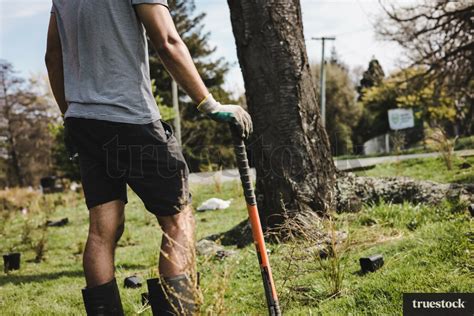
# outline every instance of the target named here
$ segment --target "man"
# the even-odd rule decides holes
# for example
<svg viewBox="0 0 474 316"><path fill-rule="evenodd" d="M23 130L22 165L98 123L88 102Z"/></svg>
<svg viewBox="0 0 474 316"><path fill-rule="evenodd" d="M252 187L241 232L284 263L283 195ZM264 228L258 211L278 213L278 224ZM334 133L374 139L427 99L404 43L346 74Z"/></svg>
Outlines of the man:
<svg viewBox="0 0 474 316"><path fill-rule="evenodd" d="M114 273L114 250L124 228L124 207L127 202L126 183L141 198L147 210L156 215L163 232L159 265L160 278L148 280L149 300L154 315L165 315L169 314L188 315L196 312L193 290L194 226L187 183L188 169L176 140L169 126L160 120L160 114L151 91L145 30L168 71L198 106L199 110L218 122L233 123L245 138L251 133L252 125L250 117L239 105L220 105L209 93L198 73L187 48L178 34L169 12L166 0L54 0L47 38L46 64L54 96L64 116L68 147L77 149L85 198L90 218L90 228L83 259L86 287L82 292L87 315L124 315Z"/></svg>

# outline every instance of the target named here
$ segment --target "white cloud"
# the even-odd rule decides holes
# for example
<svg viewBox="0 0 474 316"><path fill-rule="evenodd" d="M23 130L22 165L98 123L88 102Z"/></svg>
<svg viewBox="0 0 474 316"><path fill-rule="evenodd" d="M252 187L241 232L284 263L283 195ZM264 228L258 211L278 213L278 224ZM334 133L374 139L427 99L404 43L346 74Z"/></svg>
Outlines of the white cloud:
<svg viewBox="0 0 474 316"><path fill-rule="evenodd" d="M1 4L1 13L2 19L14 19L31 17L36 15L44 13L51 9L52 2L47 0L14 0L16 1L8 0L4 0Z"/></svg>

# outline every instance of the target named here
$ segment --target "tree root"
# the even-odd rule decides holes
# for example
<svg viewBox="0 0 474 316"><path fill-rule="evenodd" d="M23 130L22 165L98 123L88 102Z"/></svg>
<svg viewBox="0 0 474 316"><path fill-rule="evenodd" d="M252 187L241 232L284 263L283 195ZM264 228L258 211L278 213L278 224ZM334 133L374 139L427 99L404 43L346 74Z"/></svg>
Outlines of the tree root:
<svg viewBox="0 0 474 316"><path fill-rule="evenodd" d="M340 173L337 178L335 192L336 212L357 212L361 210L364 204L379 203L379 202L398 203L408 202L416 204L421 203L432 205L437 205L446 200L456 203L470 204L474 202L474 184L442 184L430 181L415 180L410 178L404 177L378 178L357 176L351 173ZM287 211L283 225L267 233L267 239L274 241L279 241L293 238L303 234L321 234L321 238L325 238L322 230L321 217L316 210L310 214ZM229 231L205 237L210 240L218 240L224 245L235 245L240 248L252 243L252 237L251 228L248 220L244 220Z"/></svg>
<svg viewBox="0 0 474 316"><path fill-rule="evenodd" d="M465 185L461 184L442 184L430 181L416 180L405 177L398 177L382 178L355 176L353 173L349 173L338 177L336 183L336 208L337 212L356 212L360 210L364 204L377 203L384 201L390 203L402 203L405 201L416 204L421 203L432 205L437 205L444 200L455 202L468 203L473 202L474 185L470 184Z"/></svg>

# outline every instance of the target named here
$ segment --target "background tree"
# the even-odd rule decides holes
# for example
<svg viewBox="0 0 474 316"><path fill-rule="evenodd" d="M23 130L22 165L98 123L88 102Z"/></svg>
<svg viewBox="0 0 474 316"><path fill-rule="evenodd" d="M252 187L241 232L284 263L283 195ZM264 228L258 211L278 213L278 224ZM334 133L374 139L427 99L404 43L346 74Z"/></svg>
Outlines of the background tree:
<svg viewBox="0 0 474 316"><path fill-rule="evenodd" d="M445 91L457 100L457 126L452 129L452 133L470 134L472 130L473 109L474 65L474 44L472 31L474 27L474 2L467 0L458 1L426 1L401 7L387 1L381 1L386 15L381 18L377 31L382 38L394 41L403 47L412 66L416 66L423 70L411 79L427 85L436 81L435 92L441 91L442 87L446 87ZM434 98L434 103L439 98Z"/></svg>
<svg viewBox="0 0 474 316"><path fill-rule="evenodd" d="M53 139L49 132L49 124L55 120L58 116L48 98L37 89L42 78L33 78L27 83L15 75L12 65L2 60L1 66L2 102L2 124L1 131L3 138L3 148L5 148L6 167L5 185L13 186L38 185L40 178L50 174L52 169L51 149L53 144Z"/></svg>
<svg viewBox="0 0 474 316"><path fill-rule="evenodd" d="M349 68L348 67L341 59L334 45L331 49L330 56L328 62L331 65L339 66L339 68L340 68L348 72L349 72Z"/></svg>
<svg viewBox="0 0 474 316"><path fill-rule="evenodd" d="M1 93L2 93L0 101L2 119L1 126L3 157L6 161L4 170L5 172L4 178L5 184L9 186L16 185L23 185L23 177L22 177L18 159L19 153L16 151L15 140L13 136L12 115L13 108L18 102L21 96L21 92L20 89L23 82L21 79L16 76L12 65L5 60L1 60L0 63L1 71L0 75Z"/></svg>
<svg viewBox="0 0 474 316"><path fill-rule="evenodd" d="M363 89L362 97L359 102L361 103L364 109L364 118L365 130L361 131L359 135L365 141L371 138L385 133L390 132L387 113L389 109L400 108L412 108L415 112L415 129L409 129L399 132L404 134L407 141L407 145L412 145L423 139L423 121L427 127L441 127L445 128L452 125L455 121L456 117L456 113L455 100L450 96L445 87L438 87L434 81L429 84L416 85L410 79L425 71L419 68L408 68L394 73L377 85ZM432 101L436 98L436 102Z"/></svg>
<svg viewBox="0 0 474 316"><path fill-rule="evenodd" d="M54 144L52 148L53 168L54 172L61 177L65 177L71 180L78 181L81 179L80 174L79 162L78 159L73 159L71 160L64 141L65 137L65 131L62 122L60 123L50 125L50 133L54 140Z"/></svg>
<svg viewBox="0 0 474 316"><path fill-rule="evenodd" d="M353 129L357 124L362 112L362 104L356 102L356 93L354 85L351 81L348 69L339 59L334 49L329 62L326 66L326 109L327 113L326 122L326 129L330 142L333 155L340 155L352 153L353 149L352 136L353 138ZM317 86L319 85L320 65L313 65L311 68L313 77Z"/></svg>
<svg viewBox="0 0 474 316"><path fill-rule="evenodd" d="M388 131L384 128L388 128L387 118L377 116L383 115L383 111L386 105L378 103L376 104L382 107L378 108L374 105L371 107L365 107L361 101L364 95L365 90L379 85L384 81L385 74L378 60L374 56L369 63L368 69L363 73L358 86L357 85L358 99L362 112L356 125L352 136L353 144L353 152L357 154L363 154L364 143L372 137L377 136ZM379 126L374 128L373 124L375 120ZM378 119L382 119L382 121L376 121Z"/></svg>
<svg viewBox="0 0 474 316"><path fill-rule="evenodd" d="M179 91L180 101L183 152L191 170L196 171L230 167L234 166L235 159L231 147L231 138L227 127L213 121L204 118L196 109L191 100ZM223 87L225 76L229 69L229 64L222 58L211 58L216 49L208 44L210 33L203 32L203 19L207 16L203 13L196 14L194 0L169 0L170 11L179 33L188 47L199 72L207 86L216 99L223 103L237 103ZM160 96L164 105L172 106L171 86L171 77L165 69L153 47L150 44L150 71L157 87L156 94Z"/></svg>
<svg viewBox="0 0 474 316"><path fill-rule="evenodd" d="M381 86L368 90L366 94L370 94L365 100L369 100L375 96L381 89L388 90L393 90L397 96L396 101L398 107L413 108L419 109L419 117L430 127L442 127L445 129L454 123L456 118L456 101L449 92L446 86L439 86L434 82L425 83L418 85L414 84L409 79L421 74L425 71L419 67L411 67L395 73L385 80Z"/></svg>
<svg viewBox="0 0 474 316"><path fill-rule="evenodd" d="M357 92L359 93L359 101L363 97L364 91L362 90L369 88L380 85L384 79L385 74L378 60L374 56L369 63L368 69L363 73L361 78L360 83L357 88Z"/></svg>
<svg viewBox="0 0 474 316"><path fill-rule="evenodd" d="M231 13L231 19L237 46L238 56L245 82L247 103L254 122L254 134L251 149L257 173L257 197L264 226L272 226L282 222L285 217L306 212L327 212L333 205L333 192L335 180L335 168L332 160L328 138L321 121L314 83L312 79L304 40L300 1L277 0L265 1L239 0L228 0Z"/></svg>

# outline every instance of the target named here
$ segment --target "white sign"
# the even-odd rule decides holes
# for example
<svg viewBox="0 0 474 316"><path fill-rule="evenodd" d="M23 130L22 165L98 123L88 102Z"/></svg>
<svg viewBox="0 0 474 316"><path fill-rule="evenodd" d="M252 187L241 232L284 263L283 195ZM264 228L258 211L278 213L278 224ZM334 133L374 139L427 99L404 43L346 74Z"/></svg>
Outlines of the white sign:
<svg viewBox="0 0 474 316"><path fill-rule="evenodd" d="M399 108L401 109L392 109L388 110L388 115L390 128L393 130L398 130L415 127L414 126L414 117L413 110L411 109L403 109Z"/></svg>

